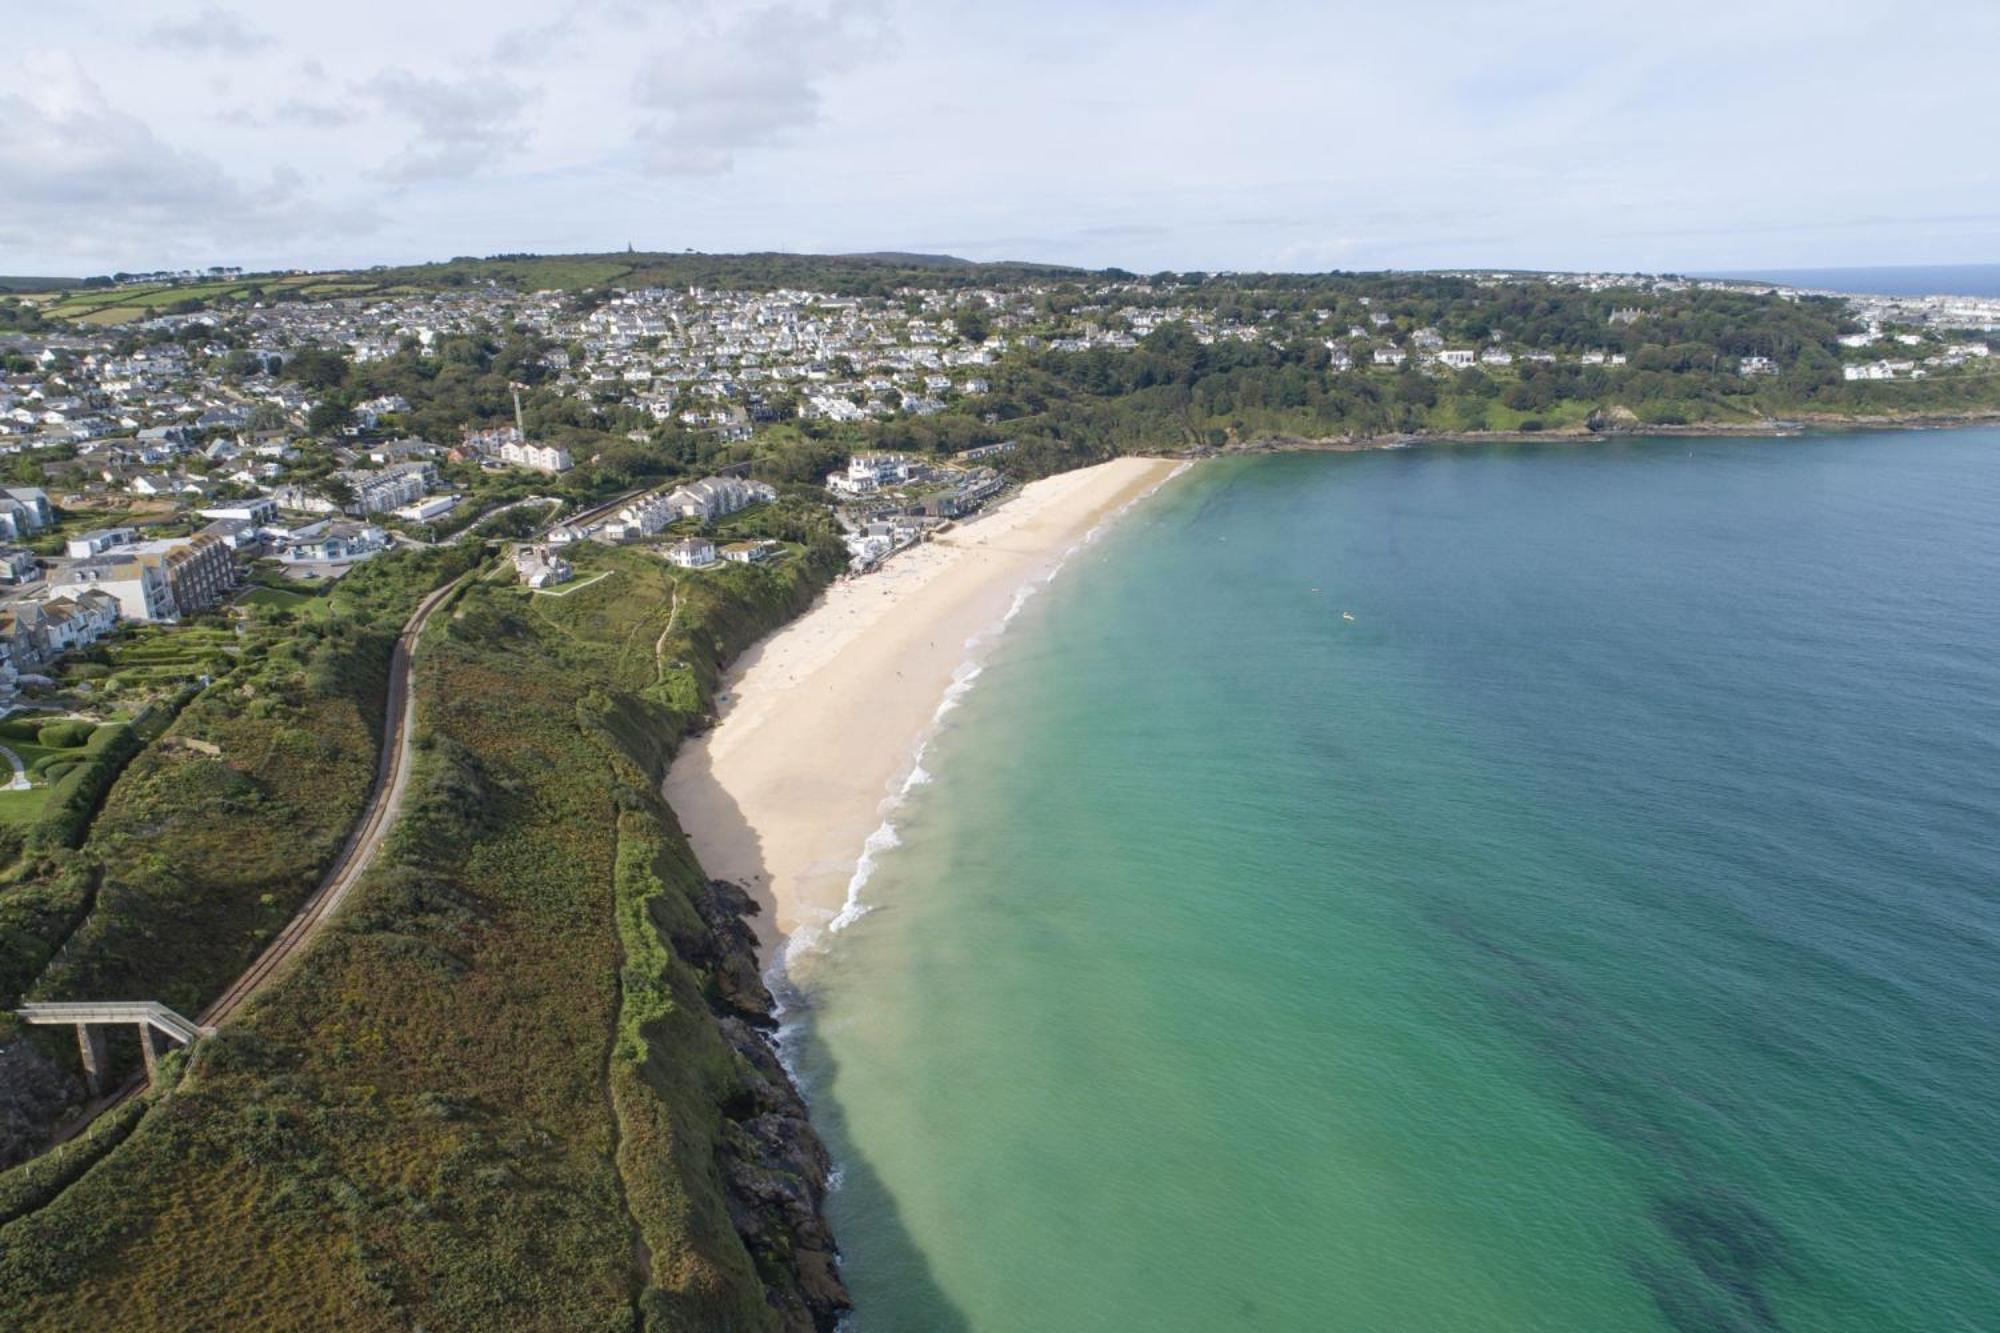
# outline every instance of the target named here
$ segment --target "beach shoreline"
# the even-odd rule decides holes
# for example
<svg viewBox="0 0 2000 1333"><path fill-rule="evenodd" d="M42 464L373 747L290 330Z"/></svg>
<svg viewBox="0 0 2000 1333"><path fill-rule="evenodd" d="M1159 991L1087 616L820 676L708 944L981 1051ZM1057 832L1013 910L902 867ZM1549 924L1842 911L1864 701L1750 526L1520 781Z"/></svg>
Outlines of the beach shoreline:
<svg viewBox="0 0 2000 1333"><path fill-rule="evenodd" d="M706 874L741 885L763 908L756 922L765 962L785 961L860 913L855 897L876 853L894 842L885 816L918 773L921 748L1013 610L1101 525L1188 465L1184 460L1133 456L1031 482L1006 503L889 559L879 570L832 585L809 611L741 655L721 684L717 725L681 746L663 788Z"/></svg>

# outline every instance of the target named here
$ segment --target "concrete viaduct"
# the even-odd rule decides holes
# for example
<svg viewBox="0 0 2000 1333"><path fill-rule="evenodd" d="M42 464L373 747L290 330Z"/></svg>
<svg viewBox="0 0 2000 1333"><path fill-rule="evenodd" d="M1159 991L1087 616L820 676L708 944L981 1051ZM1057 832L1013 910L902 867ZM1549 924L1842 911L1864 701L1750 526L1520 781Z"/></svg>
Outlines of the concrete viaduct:
<svg viewBox="0 0 2000 1333"><path fill-rule="evenodd" d="M107 1067L103 1028L108 1025L137 1025L149 1086L154 1079L159 1049L155 1043L161 1035L186 1047L198 1037L212 1034L215 1028L199 1026L158 1002L46 1002L22 1004L16 1012L25 1022L38 1025L75 1025L87 1084L92 1096L101 1094Z"/></svg>

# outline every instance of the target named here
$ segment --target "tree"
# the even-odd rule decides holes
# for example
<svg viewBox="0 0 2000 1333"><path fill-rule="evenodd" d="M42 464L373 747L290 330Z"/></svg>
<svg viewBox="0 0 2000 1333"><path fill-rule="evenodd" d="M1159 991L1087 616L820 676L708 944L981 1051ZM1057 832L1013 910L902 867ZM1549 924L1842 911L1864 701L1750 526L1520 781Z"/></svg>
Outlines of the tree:
<svg viewBox="0 0 2000 1333"><path fill-rule="evenodd" d="M345 356L336 351L317 347L307 347L299 350L282 364L280 375L309 389L330 390L341 387L348 378L350 366Z"/></svg>
<svg viewBox="0 0 2000 1333"><path fill-rule="evenodd" d="M350 509L356 502L356 495L353 487L346 479L336 475L331 475L319 481L318 488L321 494L343 511Z"/></svg>
<svg viewBox="0 0 2000 1333"><path fill-rule="evenodd" d="M346 404L336 399L327 399L315 404L307 415L307 431L317 435L331 434L343 429L354 422L354 414Z"/></svg>
<svg viewBox="0 0 2000 1333"><path fill-rule="evenodd" d="M983 298L975 298L954 312L954 321L960 337L969 344L983 343L991 333L991 320Z"/></svg>

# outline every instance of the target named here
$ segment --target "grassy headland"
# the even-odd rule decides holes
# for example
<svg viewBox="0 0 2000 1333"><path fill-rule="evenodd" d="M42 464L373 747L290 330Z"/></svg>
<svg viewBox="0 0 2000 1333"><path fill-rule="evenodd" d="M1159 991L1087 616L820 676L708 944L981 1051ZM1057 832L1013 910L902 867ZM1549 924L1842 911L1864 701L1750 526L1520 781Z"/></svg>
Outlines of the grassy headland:
<svg viewBox="0 0 2000 1333"><path fill-rule="evenodd" d="M191 1061L184 1077L100 1164L52 1201L0 1230L0 1305L20 1328L67 1328L108 1319L128 1328L182 1328L208 1319L234 1327L750 1329L824 1326L839 1298L828 1241L813 1212L826 1167L789 1085L752 1034L763 1001L736 900L704 879L656 791L675 741L703 718L725 660L808 603L840 563L837 545L793 544L773 566L680 574L645 551L586 552L582 574L611 573L565 597L533 596L502 581L475 581L418 653L419 757L411 798L384 854L310 953ZM187 1237L227 1235L190 1262Z"/></svg>

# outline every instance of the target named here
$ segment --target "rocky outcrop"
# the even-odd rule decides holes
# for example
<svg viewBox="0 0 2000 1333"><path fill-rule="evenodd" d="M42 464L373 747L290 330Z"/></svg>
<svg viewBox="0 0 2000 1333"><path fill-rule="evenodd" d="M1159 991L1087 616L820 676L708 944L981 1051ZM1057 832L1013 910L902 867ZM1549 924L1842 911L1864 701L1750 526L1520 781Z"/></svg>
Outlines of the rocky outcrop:
<svg viewBox="0 0 2000 1333"><path fill-rule="evenodd" d="M829 1331L852 1303L838 1273L838 1249L822 1212L832 1162L810 1121L806 1104L773 1046L776 1004L758 969L757 938L747 919L760 909L749 895L727 881L711 881L696 905L708 928L705 940L692 942L687 956L711 976L711 1006L724 1039L741 1056L746 1073L740 1096L726 1110L719 1158L732 1222L765 1279L768 1298L790 1329Z"/></svg>
<svg viewBox="0 0 2000 1333"><path fill-rule="evenodd" d="M75 1078L22 1037L0 1046L0 1170L31 1157L48 1138L49 1129L64 1109L76 1102L83 1093Z"/></svg>
<svg viewBox="0 0 2000 1333"><path fill-rule="evenodd" d="M740 887L725 880L710 880L693 903L706 928L700 935L674 937L673 943L682 957L708 974L713 991L710 1002L719 1014L735 1014L763 1030L776 1029L775 1001L763 980L758 959L758 939L748 919L762 911L758 903Z"/></svg>

